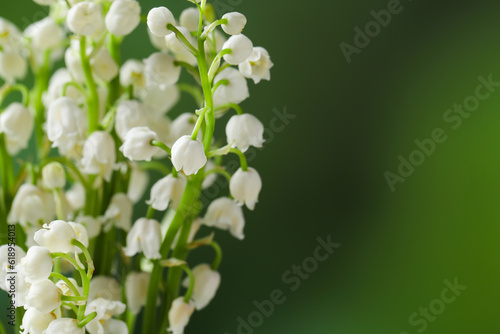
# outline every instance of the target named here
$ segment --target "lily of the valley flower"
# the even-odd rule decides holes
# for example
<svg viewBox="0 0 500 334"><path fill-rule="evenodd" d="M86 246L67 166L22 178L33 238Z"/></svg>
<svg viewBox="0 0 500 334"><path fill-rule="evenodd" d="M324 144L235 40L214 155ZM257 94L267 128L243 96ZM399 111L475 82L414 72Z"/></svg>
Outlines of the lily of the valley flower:
<svg viewBox="0 0 500 334"><path fill-rule="evenodd" d="M161 244L161 228L159 222L153 219L139 218L134 224L127 237L127 245L124 249L124 254L130 257L140 252L144 253L145 257L149 259L157 259L162 257L159 252Z"/></svg>
<svg viewBox="0 0 500 334"><path fill-rule="evenodd" d="M43 334L85 334L85 328L78 327L78 322L76 319L66 318L61 318L51 322L47 329Z"/></svg>
<svg viewBox="0 0 500 334"><path fill-rule="evenodd" d="M238 12L230 12L222 16L222 19L227 19L227 23L221 26L224 31L225 32L230 35L240 35L245 26L247 22L246 16Z"/></svg>
<svg viewBox="0 0 500 334"><path fill-rule="evenodd" d="M194 288L192 298L195 304L196 310L200 310L206 307L214 297L219 287L221 281L221 277L219 273L211 268L208 264L200 264L192 270L194 277ZM183 286L187 288L189 287L189 278L186 278L183 282Z"/></svg>
<svg viewBox="0 0 500 334"><path fill-rule="evenodd" d="M227 49L231 50L231 53L224 55L224 60L228 63L232 65L237 65L243 62L248 59L251 54L253 50L253 44L249 38L244 35L240 34L236 35L230 37L223 46L223 50Z"/></svg>
<svg viewBox="0 0 500 334"><path fill-rule="evenodd" d="M91 334L116 333L128 334L128 330L127 325L122 321L111 318L116 315L119 315L125 311L126 305L118 301L112 301L100 298L99 298L92 301L87 305L85 313L87 315L94 312L97 313L96 317L85 326L86 330Z"/></svg>
<svg viewBox="0 0 500 334"><path fill-rule="evenodd" d="M42 170L42 178L44 185L47 189L58 189L63 188L66 182L66 178L64 168L60 163L56 162L51 162L45 166Z"/></svg>
<svg viewBox="0 0 500 334"><path fill-rule="evenodd" d="M264 126L256 117L250 114L244 114L240 115L235 115L231 117L226 126L227 143L233 143L233 147L236 147L245 153L251 145L252 146L260 148L264 142L263 133L264 135Z"/></svg>
<svg viewBox="0 0 500 334"><path fill-rule="evenodd" d="M40 222L45 223L49 222L54 218L55 212L55 203L52 194L43 190L40 188L31 184L22 184L14 198L11 210L8 217L8 223L19 223L24 227L28 227L29 223L37 227Z"/></svg>
<svg viewBox="0 0 500 334"><path fill-rule="evenodd" d="M119 72L119 68L115 61L112 57L109 52L106 48L102 47L95 55L90 61L92 68L93 72L100 78L107 83L117 76Z"/></svg>
<svg viewBox="0 0 500 334"><path fill-rule="evenodd" d="M48 248L38 246L34 246L29 248L27 253L25 257L20 260L19 269L23 271L26 281L33 284L34 283L48 279L52 271L53 263L53 259L50 254L51 254Z"/></svg>
<svg viewBox="0 0 500 334"><path fill-rule="evenodd" d="M75 246L71 243L73 239L77 239L77 236L72 226L68 223L59 219L48 224L44 224L43 228L36 232L34 236L34 240L41 246L48 248L52 252L61 252L65 253L72 252Z"/></svg>
<svg viewBox="0 0 500 334"><path fill-rule="evenodd" d="M63 45L65 35L63 30L50 16L32 24L26 28L25 33L31 40L33 47L37 50L44 51L56 48Z"/></svg>
<svg viewBox="0 0 500 334"><path fill-rule="evenodd" d="M48 327L52 321L56 320L56 316L53 312L47 313L40 312L35 308L33 307L28 309L24 315L22 320L22 324L20 328L23 330L23 333L36 334L42 334Z"/></svg>
<svg viewBox="0 0 500 334"><path fill-rule="evenodd" d="M262 80L267 80L269 81L271 77L270 70L274 65L267 50L261 47L254 47L251 54L247 60L239 64L239 70L245 77L253 80L256 85Z"/></svg>
<svg viewBox="0 0 500 334"><path fill-rule="evenodd" d="M100 4L95 3L90 1L83 1L72 6L67 15L67 19L66 21L69 29L74 33L78 35L89 36L93 34L101 28L103 24L103 19L102 17Z"/></svg>
<svg viewBox="0 0 500 334"><path fill-rule="evenodd" d="M181 67L175 65L175 58L165 53L158 52L154 53L144 60L145 66L145 71L146 85L152 87L158 86L163 87L173 85L178 82L180 75L181 71Z"/></svg>
<svg viewBox="0 0 500 334"><path fill-rule="evenodd" d="M111 301L121 301L121 287L119 283L114 278L105 276L94 276L90 282L89 295L89 302L99 298L104 299Z"/></svg>
<svg viewBox="0 0 500 334"><path fill-rule="evenodd" d="M148 127L135 127L128 131L125 137L124 143L120 148L124 155L124 156L133 161L151 161L154 155L158 154L160 149L157 147L152 145L151 142L154 140L159 141L158 135Z"/></svg>
<svg viewBox="0 0 500 334"><path fill-rule="evenodd" d="M189 32L194 32L198 30L199 22L199 12L198 8L190 7L182 11L179 18L179 22L181 26L186 28Z"/></svg>
<svg viewBox="0 0 500 334"><path fill-rule="evenodd" d="M236 202L226 197L222 197L212 202L209 206L203 220L203 223L208 226L212 226L224 230L229 230L233 236L240 240L244 239L244 233L243 233L245 222L242 209Z"/></svg>
<svg viewBox="0 0 500 334"><path fill-rule="evenodd" d="M262 182L259 174L256 170L252 168L248 168L248 171L243 171L240 167L232 177L230 181L230 190L231 194L240 205L246 205L248 209L253 210L255 207L255 205L258 201L258 197L262 187Z"/></svg>
<svg viewBox="0 0 500 334"><path fill-rule="evenodd" d="M206 164L207 158L205 153L203 144L198 140L192 140L190 136L187 135L180 138L175 142L172 148L172 162L176 170L179 171L182 169L186 175L190 175L195 174Z"/></svg>
<svg viewBox="0 0 500 334"><path fill-rule="evenodd" d="M164 37L172 32L167 28L168 23L169 24L175 25L175 19L171 11L165 7L157 7L150 10L147 17L147 24L150 30L155 36L160 37Z"/></svg>
<svg viewBox="0 0 500 334"><path fill-rule="evenodd" d="M151 197L147 204L152 206L155 210L162 211L166 210L169 207L169 203L175 209L177 208L181 200L187 183L187 179L184 175L180 174L176 177L175 177L170 174L156 182L153 186L151 190Z"/></svg>
<svg viewBox="0 0 500 334"><path fill-rule="evenodd" d="M0 115L0 133L4 133L8 150L11 155L16 155L23 149L28 148L28 143L33 131L34 125L34 118L28 109L20 103L11 103Z"/></svg>
<svg viewBox="0 0 500 334"><path fill-rule="evenodd" d="M120 36L124 36L129 34L139 25L140 21L141 8L138 1L132 0L116 0L113 1L107 14L105 20L106 27L113 35Z"/></svg>
<svg viewBox="0 0 500 334"><path fill-rule="evenodd" d="M137 315L146 302L147 292L151 274L146 272L133 272L128 275L126 280L125 287L127 302L128 307L133 314Z"/></svg>
<svg viewBox="0 0 500 334"><path fill-rule="evenodd" d="M227 80L228 83L218 87L214 94L214 102L215 106L219 106L224 104L231 103L239 104L249 97L249 92L247 80L243 76L239 71L230 67L223 70L215 77L214 82L216 83L223 80Z"/></svg>
<svg viewBox="0 0 500 334"><path fill-rule="evenodd" d="M62 293L53 282L47 279L32 284L27 295L25 309L32 307L36 308L40 312L44 313L48 313L59 307L62 303L61 298Z"/></svg>
<svg viewBox="0 0 500 334"><path fill-rule="evenodd" d="M85 174L96 175L103 176L105 180L109 182L111 178L112 171L116 161L115 142L109 133L102 131L96 131L91 134L86 141L83 147L82 169Z"/></svg>
<svg viewBox="0 0 500 334"><path fill-rule="evenodd" d="M125 231L129 231L131 225L132 213L132 208L133 204L126 194L118 193L113 196L109 205L105 213L105 218L110 221L112 225Z"/></svg>
<svg viewBox="0 0 500 334"><path fill-rule="evenodd" d="M26 76L27 70L27 63L25 59L21 55L16 52L12 51L5 51L0 53L0 77L4 79L8 82L14 82L15 80L22 79Z"/></svg>
<svg viewBox="0 0 500 334"><path fill-rule="evenodd" d="M175 334L183 334L185 328L189 322L191 316L194 311L195 307L193 302L185 303L184 301L184 297L179 297L173 301L173 302L168 315L169 319L170 327L168 330Z"/></svg>

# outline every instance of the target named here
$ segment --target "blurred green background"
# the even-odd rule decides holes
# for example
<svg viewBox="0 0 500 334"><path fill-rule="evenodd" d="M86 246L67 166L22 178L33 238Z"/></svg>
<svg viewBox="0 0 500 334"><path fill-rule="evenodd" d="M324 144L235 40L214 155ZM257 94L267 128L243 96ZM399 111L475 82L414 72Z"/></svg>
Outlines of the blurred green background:
<svg viewBox="0 0 500 334"><path fill-rule="evenodd" d="M498 333L500 306L500 219L498 200L500 191L500 91L495 91L455 130L442 118L446 111L475 93L479 75L500 82L500 4L496 1L446 1L402 0L390 23L371 39L370 44L353 54L349 65L338 45L342 42L354 44L356 26L363 30L374 18L370 12L392 8L387 1L338 0L334 1L222 0L215 3L222 12L235 10L244 13L250 21L244 31L255 43L268 49L275 64L271 81L251 86L252 98L243 104L244 110L256 114L268 128L276 116L274 110L286 110L295 117L280 131L276 131L250 164L260 172L265 185L255 212L246 211L246 239L241 243L223 232L216 234L225 251L221 269L223 282L216 298L208 308L194 315L185 333L235 334L308 333L391 334ZM400 155L407 158L417 147L413 141L428 139L435 128L442 128L447 138L404 183L397 183L393 193L384 178L385 171L397 172ZM318 237L326 239L329 235L340 247L292 291L282 276L295 265L314 255ZM0 3L0 14L25 27L41 8L26 0ZM145 58L152 50L143 27L125 41L124 57ZM253 302L267 300L274 289L282 290L287 301L275 307L273 314L259 322ZM455 278L466 288L450 305L440 302L446 279L453 283ZM166 5L178 16L186 1L141 1L145 14L152 6ZM251 315L255 327L238 331L238 317L248 320ZM193 260L211 255L193 255Z"/></svg>

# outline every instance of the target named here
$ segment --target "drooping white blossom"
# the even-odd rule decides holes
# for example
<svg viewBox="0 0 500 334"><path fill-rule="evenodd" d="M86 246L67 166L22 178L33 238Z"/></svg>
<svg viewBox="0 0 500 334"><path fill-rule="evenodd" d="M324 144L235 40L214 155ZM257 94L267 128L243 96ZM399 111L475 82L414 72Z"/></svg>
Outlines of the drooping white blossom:
<svg viewBox="0 0 500 334"><path fill-rule="evenodd" d="M125 311L126 305L119 301L115 301L99 298L89 302L86 308L85 315L95 312L97 313L96 317L85 326L86 330L91 334L116 333L128 334L128 329L126 324L122 321L111 318L114 316L119 315Z"/></svg>
<svg viewBox="0 0 500 334"><path fill-rule="evenodd" d="M159 252L161 244L161 228L159 222L153 219L140 218L135 222L127 236L127 245L123 252L130 257L140 252L144 253L145 257L149 259L158 259L162 257Z"/></svg>
<svg viewBox="0 0 500 334"><path fill-rule="evenodd" d="M131 227L132 211L133 204L129 197L123 193L118 193L113 196L104 216L112 225L125 231L129 231L130 227Z"/></svg>
<svg viewBox="0 0 500 334"><path fill-rule="evenodd" d="M248 209L252 210L255 208L255 204L258 202L258 197L262 187L262 182L259 173L254 169L249 167L247 171L243 171L240 167L232 177L230 183L230 190L231 194L240 205L245 204Z"/></svg>
<svg viewBox="0 0 500 334"><path fill-rule="evenodd" d="M42 229L36 232L34 236L34 240L41 246L48 248L52 252L60 252L67 253L73 251L74 247L71 243L73 239L77 239L77 236L72 226L67 222L61 220L57 220L48 224L44 224Z"/></svg>
<svg viewBox="0 0 500 334"><path fill-rule="evenodd" d="M153 131L147 127L136 127L129 130L126 135L123 144L120 148L124 155L126 157L132 161L151 161L154 155L158 153L160 149L157 147L152 145L151 142L154 140L159 141L158 135Z"/></svg>
<svg viewBox="0 0 500 334"><path fill-rule="evenodd" d="M245 222L242 209L236 202L226 197L218 198L210 204L204 217L203 222L205 225L215 227L224 230L229 230L233 236L240 240L244 239L244 233L243 233Z"/></svg>
<svg viewBox="0 0 500 334"><path fill-rule="evenodd" d="M124 140L127 134L132 128L139 127L144 127L148 126L150 122L148 114L147 109L142 103L136 100L124 100L119 103L117 107L115 118L115 129L119 137Z"/></svg>
<svg viewBox="0 0 500 334"><path fill-rule="evenodd" d="M253 80L256 85L262 80L270 80L271 78L270 70L274 65L267 50L261 47L254 47L251 54L247 60L239 64L239 70L245 77Z"/></svg>
<svg viewBox="0 0 500 334"><path fill-rule="evenodd" d="M67 223L72 227L74 232L75 232L76 237L75 239L81 243L84 245L82 246L88 247L89 245L89 238L87 232L87 230L85 226L79 223L71 222ZM74 251L77 253L82 253L82 250L78 247L75 246Z"/></svg>
<svg viewBox="0 0 500 334"><path fill-rule="evenodd" d="M102 131L96 131L91 134L85 142L83 149L83 156L81 161L82 167L82 171L87 174L102 176L106 181L110 181L112 172L116 161L115 142L109 133Z"/></svg>
<svg viewBox="0 0 500 334"><path fill-rule="evenodd" d="M30 111L22 104L15 102L9 105L0 115L0 133L4 133L9 154L16 155L23 149L27 148L34 128L34 118Z"/></svg>
<svg viewBox="0 0 500 334"><path fill-rule="evenodd" d="M103 26L103 19L100 5L96 3L89 1L83 1L73 5L68 12L66 21L69 29L74 33L78 35L88 36L92 35L97 31Z"/></svg>
<svg viewBox="0 0 500 334"><path fill-rule="evenodd" d="M219 273L211 268L208 264L200 264L193 269L192 272L194 276L194 288L192 298L194 302L196 310L200 310L206 307L211 301L214 297L219 287L221 281L221 277ZM183 286L188 288L190 282L188 276L183 282Z"/></svg>
<svg viewBox="0 0 500 334"><path fill-rule="evenodd" d="M147 172L138 168L132 168L127 195L133 203L137 203L143 196L145 192L149 182L149 176Z"/></svg>
<svg viewBox="0 0 500 334"><path fill-rule="evenodd" d="M44 51L54 49L62 46L64 42L65 35L63 30L57 23L54 19L50 17L46 17L40 21L34 23L27 27L25 31L26 36L30 38L32 44L35 50Z"/></svg>
<svg viewBox="0 0 500 334"><path fill-rule="evenodd" d="M48 279L51 273L53 265L53 260L50 254L51 253L49 249L44 247L38 246L33 246L28 249L26 256L21 259L18 268L23 271L26 281L33 284L34 283Z"/></svg>
<svg viewBox="0 0 500 334"><path fill-rule="evenodd" d="M101 79L106 82L110 81L117 76L119 72L119 68L115 61L110 54L108 50L103 46L95 55L90 61L93 72Z"/></svg>
<svg viewBox="0 0 500 334"><path fill-rule="evenodd" d="M140 312L141 308L145 305L147 296L148 288L149 283L151 274L147 272L131 272L127 277L125 284L125 289L127 300L127 304L129 309L132 313L136 315Z"/></svg>
<svg viewBox="0 0 500 334"><path fill-rule="evenodd" d="M42 172L42 178L44 186L48 189L59 189L64 187L66 182L66 178L65 171L63 165L58 162L52 162L43 167Z"/></svg>
<svg viewBox="0 0 500 334"><path fill-rule="evenodd" d="M42 334L85 334L85 328L78 327L78 322L76 319L68 318L59 318L59 319L52 321L45 332Z"/></svg>
<svg viewBox="0 0 500 334"><path fill-rule="evenodd" d="M176 210L181 200L187 183L187 179L184 175L180 174L176 177L173 177L170 173L169 175L161 179L155 183L151 189L151 193L150 200L145 203L152 206L155 210L162 211L166 210L169 206L169 205Z"/></svg>
<svg viewBox="0 0 500 334"><path fill-rule="evenodd" d="M111 301L121 301L121 287L117 280L111 277L103 276L95 276L90 280L89 297L89 302L98 299L103 299Z"/></svg>
<svg viewBox="0 0 500 334"><path fill-rule="evenodd" d="M191 32L195 32L198 30L199 22L199 11L197 8L193 7L189 7L181 12L179 19L179 24L187 29Z"/></svg>
<svg viewBox="0 0 500 334"><path fill-rule="evenodd" d="M191 316L194 311L195 307L193 302L185 303L184 301L184 297L179 297L174 300L172 304L168 315L169 319L170 327L168 330L174 334L183 334L185 328L189 322Z"/></svg>
<svg viewBox="0 0 500 334"><path fill-rule="evenodd" d="M128 59L122 66L120 70L120 82L122 86L127 87L133 84L134 89L141 88L145 86L145 74L144 76L145 67L144 63L141 61L133 59Z"/></svg>
<svg viewBox="0 0 500 334"><path fill-rule="evenodd" d="M105 20L106 28L113 34L117 36L124 36L129 34L139 25L140 21L141 8L138 1L132 0L114 0L110 7L109 11L106 15Z"/></svg>
<svg viewBox="0 0 500 334"><path fill-rule="evenodd" d="M215 92L213 97L215 106L219 106L224 104L231 103L239 104L245 100L249 97L249 91L247 81L239 71L233 68L226 68L220 72L216 77L215 75L214 82L216 83L222 80L226 80L229 82L225 85L221 85Z"/></svg>
<svg viewBox="0 0 500 334"><path fill-rule="evenodd" d="M27 73L27 62L23 56L16 52L6 50L6 51L0 53L0 78L4 79L8 82L13 82L17 80L23 79Z"/></svg>
<svg viewBox="0 0 500 334"><path fill-rule="evenodd" d="M186 175L190 175L195 174L202 168L203 168L207 161L207 158L205 153L203 144L198 140L192 140L190 136L189 135L180 137L175 143L172 148L172 162L177 171L183 170Z"/></svg>
<svg viewBox="0 0 500 334"><path fill-rule="evenodd" d="M191 134L195 126L196 120L196 115L189 113L183 113L176 118L172 123L172 128L170 136L169 146L172 146L177 140L183 136L186 136ZM198 134L197 139L202 140L201 131Z"/></svg>
<svg viewBox="0 0 500 334"><path fill-rule="evenodd" d="M36 334L42 334L48 327L52 321L56 320L56 316L53 312L45 313L39 312L35 307L30 307L23 316L21 328L23 331L23 333Z"/></svg>
<svg viewBox="0 0 500 334"><path fill-rule="evenodd" d="M73 81L70 72L65 68L60 68L54 73L50 79L49 84L48 90L43 93L42 100L44 106L48 109L53 102L61 97L63 92L63 87L68 83ZM69 85L66 89L66 96L72 99L78 103L84 102L84 97L81 91L80 91L75 87Z"/></svg>
<svg viewBox="0 0 500 334"><path fill-rule="evenodd" d="M253 44L249 38L244 35L240 34L236 35L230 37L223 46L223 50L227 49L231 50L231 53L224 55L224 60L228 63L232 65L237 65L243 62L248 59L251 54L253 50Z"/></svg>
<svg viewBox="0 0 500 334"><path fill-rule="evenodd" d="M84 186L80 183L76 182L72 184L71 188L66 191L66 199L73 210L73 211L77 211L81 209L85 206L85 190Z"/></svg>
<svg viewBox="0 0 500 334"><path fill-rule="evenodd" d="M62 303L61 298L62 293L53 282L48 279L45 279L32 284L27 295L25 308L27 309L32 307L36 308L39 312L44 313L48 313L59 307Z"/></svg>
<svg viewBox="0 0 500 334"><path fill-rule="evenodd" d="M155 7L149 11L147 18L147 24L150 30L154 35L159 37L163 37L171 33L172 33L167 27L168 23L169 24L175 25L175 19L171 11L165 7Z"/></svg>
<svg viewBox="0 0 500 334"><path fill-rule="evenodd" d="M245 153L251 145L258 148L262 147L264 140L263 136L264 132L264 126L256 117L250 114L244 114L240 115L235 115L231 117L226 126L227 143L233 143L233 147L236 147Z"/></svg>
<svg viewBox="0 0 500 334"><path fill-rule="evenodd" d="M84 226L87 232L87 236L89 240L96 237L100 234L102 222L100 220L90 216L80 216L76 218L76 222Z"/></svg>
<svg viewBox="0 0 500 334"><path fill-rule="evenodd" d="M179 79L181 71L181 67L174 64L175 58L165 53L158 52L154 53L144 60L145 66L145 71L146 85L154 87L156 86L163 87L176 84Z"/></svg>
<svg viewBox="0 0 500 334"><path fill-rule="evenodd" d="M51 221L55 215L55 203L52 194L43 190L40 188L31 184L23 184L18 190L13 202L8 218L8 222L13 224L16 223L20 223L24 228L28 227L28 224L37 225L41 222L43 223L47 223Z"/></svg>
<svg viewBox="0 0 500 334"><path fill-rule="evenodd" d="M179 101L180 97L180 93L179 89L175 84L170 86L160 87L148 87L147 89L143 89L138 92L138 95L141 99L145 106L149 108L153 112L157 115L163 115L170 110Z"/></svg>
<svg viewBox="0 0 500 334"><path fill-rule="evenodd" d="M238 12L230 12L222 16L222 19L226 19L227 23L221 25L221 26L224 31L225 32L230 35L240 35L245 26L247 22L246 16Z"/></svg>

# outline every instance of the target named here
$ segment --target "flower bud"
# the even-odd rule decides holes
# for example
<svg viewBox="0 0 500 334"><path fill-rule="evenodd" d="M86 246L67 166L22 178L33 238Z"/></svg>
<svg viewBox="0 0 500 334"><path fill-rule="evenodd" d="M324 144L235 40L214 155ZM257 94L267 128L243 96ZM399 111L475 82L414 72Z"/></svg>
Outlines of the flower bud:
<svg viewBox="0 0 500 334"><path fill-rule="evenodd" d="M247 208L251 210L255 209L255 205L258 201L258 196L261 190L262 186L262 182L260 177L258 173L255 169L249 167L247 171L243 171L240 167L232 177L230 181L230 190L231 194L240 205L246 204Z"/></svg>
<svg viewBox="0 0 500 334"><path fill-rule="evenodd" d="M83 1L73 5L68 12L66 21L69 29L74 33L78 35L88 36L92 35L102 27L103 23L101 12L101 8L98 4L88 1Z"/></svg>
<svg viewBox="0 0 500 334"><path fill-rule="evenodd" d="M192 140L190 136L186 135L178 139L174 144L172 148L172 162L177 171L183 170L186 175L190 175L195 174L206 164L207 158L204 151L204 147L202 143L198 140Z"/></svg>
<svg viewBox="0 0 500 334"><path fill-rule="evenodd" d="M264 126L256 117L250 114L244 114L240 115L235 115L231 117L226 126L227 143L233 143L233 147L236 147L243 152L247 151L250 146L252 146L260 148L264 142L263 136L264 132Z"/></svg>
<svg viewBox="0 0 500 334"><path fill-rule="evenodd" d="M238 12L230 12L222 16L222 19L227 19L227 24L222 24L221 28L222 26L223 31L230 35L240 35L245 26L247 22L246 16Z"/></svg>
<svg viewBox="0 0 500 334"><path fill-rule="evenodd" d="M198 30L199 22L199 10L194 7L190 7L182 11L179 18L179 22L181 26L186 28L187 29L191 32L195 32Z"/></svg>
<svg viewBox="0 0 500 334"><path fill-rule="evenodd" d="M15 52L6 51L4 52L0 52L0 77L4 79L8 82L12 82L19 79L23 79L26 75L27 71L27 62L22 56Z"/></svg>
<svg viewBox="0 0 500 334"><path fill-rule="evenodd" d="M132 211L133 204L126 194L122 193L117 193L112 197L111 202L108 207L104 215L106 219L110 221L112 225L125 231L129 231L130 227L131 227Z"/></svg>
<svg viewBox="0 0 500 334"><path fill-rule="evenodd" d="M249 58L245 61L239 64L239 70L245 77L253 80L256 85L262 80L267 80L269 81L271 77L270 70L274 65L270 58L269 54L265 48L259 47L255 47L252 53Z"/></svg>
<svg viewBox="0 0 500 334"><path fill-rule="evenodd" d="M23 149L27 148L34 128L34 118L28 109L20 103L11 103L0 115L0 133L5 133L6 144L9 154L16 155Z"/></svg>
<svg viewBox="0 0 500 334"><path fill-rule="evenodd" d="M94 73L105 82L109 82L119 74L119 68L115 61L105 47L102 47L97 53L91 60L90 62Z"/></svg>
<svg viewBox="0 0 500 334"><path fill-rule="evenodd" d="M43 167L42 172L42 179L45 187L49 189L57 189L65 187L66 180L64 167L60 163L56 162L52 162Z"/></svg>
<svg viewBox="0 0 500 334"><path fill-rule="evenodd" d="M109 133L102 131L96 131L89 136L83 147L82 170L85 174L103 176L105 180L109 182L111 179L111 175L116 161L115 142Z"/></svg>
<svg viewBox="0 0 500 334"><path fill-rule="evenodd" d="M127 304L130 311L135 315L139 313L141 308L145 305L147 296L148 288L149 283L151 274L146 272L131 272L127 277L125 285L125 288L127 300Z"/></svg>
<svg viewBox="0 0 500 334"><path fill-rule="evenodd" d="M170 201L171 203L171 207L176 210L183 196L187 181L186 177L180 173L177 177L173 177L171 174L156 182L151 189L151 199L145 203L152 206L155 210L160 211L165 211L169 206Z"/></svg>
<svg viewBox="0 0 500 334"><path fill-rule="evenodd" d="M173 32L166 28L169 23L170 24L175 25L175 19L171 11L164 7L157 7L150 10L147 17L147 24L150 30L155 36L159 37L163 37Z"/></svg>
<svg viewBox="0 0 500 334"><path fill-rule="evenodd" d="M26 281L30 283L35 283L44 280L48 279L52 271L53 263L54 262L50 254L51 254L48 248L38 246L34 246L29 248L26 256L21 259L19 267L23 272L25 276Z"/></svg>
<svg viewBox="0 0 500 334"><path fill-rule="evenodd" d="M187 325L194 310L194 302L184 303L184 297L178 297L173 301L168 315L169 319L170 327L168 330L174 334L184 334L184 329Z"/></svg>
<svg viewBox="0 0 500 334"><path fill-rule="evenodd" d="M222 85L218 87L214 94L214 105L218 106L229 103L233 103L238 104L242 102L249 97L249 91L247 81L239 71L233 68L226 68L219 73L214 79L215 83L222 80L227 80L229 84Z"/></svg>
<svg viewBox="0 0 500 334"><path fill-rule="evenodd" d="M72 245L72 240L77 238L76 234L74 230L71 225L64 221L60 220L56 220L48 224L44 224L42 229L36 232L34 236L34 240L41 246L48 248L52 252L60 252L67 253L73 251L75 246Z"/></svg>
<svg viewBox="0 0 500 334"><path fill-rule="evenodd" d="M223 197L212 202L209 206L205 215L203 222L206 226L212 226L224 230L229 230L232 235L240 240L244 239L243 229L244 229L245 222L242 209L238 204L229 198Z"/></svg>
<svg viewBox="0 0 500 334"><path fill-rule="evenodd" d="M146 86L158 86L163 87L173 85L179 80L180 75L181 71L181 67L174 64L175 58L165 53L156 52L158 53L154 53L144 60L145 68Z"/></svg>
<svg viewBox="0 0 500 334"><path fill-rule="evenodd" d="M78 327L78 322L76 319L66 318L61 318L51 322L47 329L43 334L85 334L85 329Z"/></svg>
<svg viewBox="0 0 500 334"><path fill-rule="evenodd" d="M135 127L128 131L125 137L123 144L120 148L120 151L122 151L125 157L132 161L150 161L154 155L159 153L159 148L151 144L152 140L160 141L156 133L147 127Z"/></svg>
<svg viewBox="0 0 500 334"><path fill-rule="evenodd" d="M63 30L50 16L32 24L26 28L25 33L31 40L33 47L37 50L44 51L57 48L63 45L65 35Z"/></svg>
<svg viewBox="0 0 500 334"><path fill-rule="evenodd" d="M253 44L249 38L241 34L235 35L230 37L223 46L223 49L230 49L232 53L224 55L224 60L228 63L232 65L237 65L243 62L248 59L251 54L253 50Z"/></svg>
<svg viewBox="0 0 500 334"><path fill-rule="evenodd" d="M158 259L162 257L159 252L161 244L161 228L159 222L153 219L140 218L135 223L127 236L127 245L124 249L125 255L131 257L138 253L143 252L146 258L151 259Z"/></svg>
<svg viewBox="0 0 500 334"><path fill-rule="evenodd" d="M192 272L194 276L194 288L192 297L195 305L196 310L200 310L206 307L214 297L218 289L220 284L221 278L220 274L216 271L212 270L208 264L200 264L193 269ZM183 286L188 288L190 282L188 276L183 282Z"/></svg>
<svg viewBox="0 0 500 334"><path fill-rule="evenodd" d="M53 313L45 313L39 312L36 308L32 307L27 310L23 317L22 322L21 328L23 333L36 334L42 334L48 327L52 321L56 320L56 315Z"/></svg>
<svg viewBox="0 0 500 334"><path fill-rule="evenodd" d="M57 308L61 305L61 292L53 282L47 279L32 284L27 295L25 309L32 307L36 308L40 312L44 313L48 313Z"/></svg>
<svg viewBox="0 0 500 334"><path fill-rule="evenodd" d="M124 36L129 34L139 25L140 21L141 8L138 1L133 0L114 0L111 5L109 11L106 16L105 19L106 28L114 35L119 36Z"/></svg>

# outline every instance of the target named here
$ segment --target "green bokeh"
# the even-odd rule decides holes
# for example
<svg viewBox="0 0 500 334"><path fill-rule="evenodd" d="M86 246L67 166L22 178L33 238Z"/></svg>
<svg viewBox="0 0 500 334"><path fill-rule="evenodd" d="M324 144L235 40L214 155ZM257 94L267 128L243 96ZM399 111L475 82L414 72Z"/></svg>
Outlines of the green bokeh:
<svg viewBox="0 0 500 334"><path fill-rule="evenodd" d="M255 113L269 128L275 115L272 110L285 108L296 117L282 131L278 131L250 164L260 171L265 185L255 212L246 212L246 238L243 243L219 232L217 237L226 252L221 270L223 282L217 297L207 309L195 314L186 333L237 333L237 317L247 318L256 309L252 302L266 300L274 289L282 289L287 300L253 332L257 334L286 333L399 334L403 331L413 334L422 327L409 324L410 315L440 298L446 281L455 279L469 287L433 321L429 321L426 333L498 333L500 258L498 196L500 188L500 91L495 92L455 131L442 119L445 111L475 93L479 75L500 81L499 2L402 0L403 9L348 65L339 47L340 42L353 43L355 26L362 27L373 19L369 11L386 9L388 1L351 1L220 0L230 9L246 13L249 22L244 32L256 43L269 49L275 64L272 81L250 86L252 98L243 104L246 111ZM383 175L387 171L397 172L399 154L408 157L416 148L414 140L428 138L435 128L443 128L448 139L392 193ZM342 246L293 292L282 280L282 275L294 265L313 255L319 238L329 236ZM27 0L9 2L2 0L0 14L21 25L34 17L39 8ZM126 39L125 57L146 57L152 50L143 29ZM186 1L140 1L144 9L165 4L178 14Z"/></svg>

